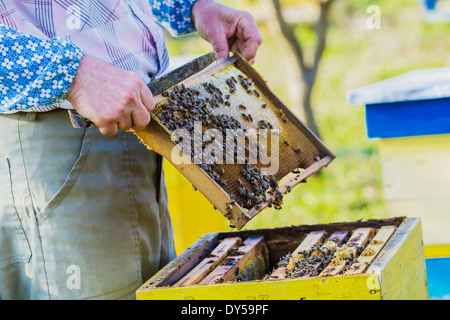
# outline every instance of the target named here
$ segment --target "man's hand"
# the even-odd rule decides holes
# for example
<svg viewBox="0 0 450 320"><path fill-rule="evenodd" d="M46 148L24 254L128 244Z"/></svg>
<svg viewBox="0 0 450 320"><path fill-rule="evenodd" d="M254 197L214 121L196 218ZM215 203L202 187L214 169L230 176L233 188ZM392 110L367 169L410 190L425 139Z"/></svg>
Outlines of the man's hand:
<svg viewBox="0 0 450 320"><path fill-rule="evenodd" d="M213 0L198 0L194 5L192 11L192 16L194 25L200 36L211 43L219 59L227 58L230 51L234 53L238 52L251 63L253 63L258 49L262 41L258 28L251 14L228 7Z"/></svg>
<svg viewBox="0 0 450 320"><path fill-rule="evenodd" d="M84 55L81 61L74 79L70 90L67 95L67 99L79 114L93 122L99 129L102 134L107 135L115 135L119 129L123 131L137 131L143 129L151 120L149 112L155 107L153 96L150 90L136 73L119 69L88 55Z"/></svg>

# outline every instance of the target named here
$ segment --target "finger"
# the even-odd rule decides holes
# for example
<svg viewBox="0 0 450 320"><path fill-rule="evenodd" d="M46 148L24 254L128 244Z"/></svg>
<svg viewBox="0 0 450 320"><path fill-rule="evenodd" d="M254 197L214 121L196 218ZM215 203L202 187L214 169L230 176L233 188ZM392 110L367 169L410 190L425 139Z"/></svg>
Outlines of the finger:
<svg viewBox="0 0 450 320"><path fill-rule="evenodd" d="M236 43L239 48L239 52L241 53L244 58L250 61L255 58L258 49L262 42L262 38L258 28L254 21L253 16L245 14L238 24L236 33L237 35L237 39Z"/></svg>
<svg viewBox="0 0 450 320"><path fill-rule="evenodd" d="M154 109L155 105L154 97L150 89L144 84L143 87L140 92L140 95L143 106L145 107L148 112L152 111Z"/></svg>
<svg viewBox="0 0 450 320"><path fill-rule="evenodd" d="M243 43L239 40L237 41L235 41L231 46L231 52L235 53L238 52L250 63L248 64L253 64L255 61L256 52L255 51L254 55L248 53L247 48L247 44Z"/></svg>
<svg viewBox="0 0 450 320"><path fill-rule="evenodd" d="M127 131L133 128L133 122L131 116L132 115L127 115L127 116L121 119L117 124L118 129L123 131Z"/></svg>
<svg viewBox="0 0 450 320"><path fill-rule="evenodd" d="M144 129L149 123L151 119L149 112L143 104L142 104L138 106L132 111L131 116L133 124L132 129L136 131L138 131Z"/></svg>
<svg viewBox="0 0 450 320"><path fill-rule="evenodd" d="M243 57L249 61L251 63L253 63L255 59L258 49L260 44L255 40L250 39L248 42L244 43L242 50L241 48L241 53Z"/></svg>
<svg viewBox="0 0 450 320"><path fill-rule="evenodd" d="M254 59L259 48L262 42L262 39L260 35L258 30L252 30L247 33L248 34L243 34L242 38L238 40L239 44L237 45L240 47L240 51L243 57L248 60Z"/></svg>
<svg viewBox="0 0 450 320"><path fill-rule="evenodd" d="M226 33L218 31L220 32L214 32L210 40L211 44L213 47L213 49L216 53L219 60L223 59L227 59L229 56L229 47L227 39L225 34Z"/></svg>
<svg viewBox="0 0 450 320"><path fill-rule="evenodd" d="M114 123L109 125L98 127L100 132L104 135L113 136L117 134L118 130L118 128L117 123Z"/></svg>

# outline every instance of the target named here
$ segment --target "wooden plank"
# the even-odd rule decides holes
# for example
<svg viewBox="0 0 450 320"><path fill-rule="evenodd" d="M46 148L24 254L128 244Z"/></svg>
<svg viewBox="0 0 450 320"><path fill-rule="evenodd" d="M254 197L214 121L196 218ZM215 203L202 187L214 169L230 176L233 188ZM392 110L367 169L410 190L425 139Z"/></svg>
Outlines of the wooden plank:
<svg viewBox="0 0 450 320"><path fill-rule="evenodd" d="M357 248L361 246L365 246L368 242L373 234L374 230L373 228L357 228L354 232L346 244L336 250L333 260L330 263L321 273L318 277L326 277L335 276L339 274L344 271L347 265L345 258L353 256L353 257L357 257Z"/></svg>
<svg viewBox="0 0 450 320"><path fill-rule="evenodd" d="M427 283L426 267L421 226L421 220L418 218L408 218L399 226L396 231L377 258L368 269L366 274L378 274L380 278L380 290L383 300L428 300L429 298Z"/></svg>
<svg viewBox="0 0 450 320"><path fill-rule="evenodd" d="M238 246L242 241L240 237L229 238L223 239L209 255L205 258L184 277L173 286L178 287L193 285L199 282L208 274L215 268L227 257L230 250Z"/></svg>
<svg viewBox="0 0 450 320"><path fill-rule="evenodd" d="M368 245L357 259L355 263L353 263L345 273L345 275L351 275L360 274L364 272L368 267L375 259L381 251L387 242L396 230L396 226L384 226L379 229L377 233Z"/></svg>
<svg viewBox="0 0 450 320"><path fill-rule="evenodd" d="M383 190L387 216L392 217L397 216L402 213L407 213L409 217L417 217L421 218L424 246L450 244L450 233L448 229L450 222L450 216L447 211L450 206L450 199L448 191L450 187L450 170L444 170L450 161L450 134L444 135L425 136L395 139L383 139L379 141L380 159L382 172Z"/></svg>
<svg viewBox="0 0 450 320"><path fill-rule="evenodd" d="M331 255L335 252L338 246L341 246L344 241L347 237L350 231L337 231L332 234L320 247L321 250L317 250L311 253L311 256L316 256L323 259L324 255L323 253L325 250L329 250ZM313 272L318 270L319 268L323 266L323 262L317 262L311 265L312 270L307 272L307 273L299 278L303 278L301 279L309 278L313 276Z"/></svg>
<svg viewBox="0 0 450 320"><path fill-rule="evenodd" d="M286 279L286 270L292 270L296 262L303 258L304 258L303 251L308 252L315 246L319 245L323 240L324 236L326 235L326 231L317 231L313 232L310 232L297 248L296 248L292 254L289 262L286 267L280 267L273 271L270 278L279 279Z"/></svg>
<svg viewBox="0 0 450 320"><path fill-rule="evenodd" d="M368 279L372 276L364 274L348 277L337 277L332 280L317 278L302 279L302 280L292 279L276 281L261 281L233 282L222 284L216 284L204 286L198 285L187 287L181 287L177 288L165 287L156 288L151 290L141 290L137 292L137 300L144 300L207 300L297 300L319 300L380 300L381 296L380 291L372 292L367 286ZM378 278L374 278L375 286L379 286L378 282Z"/></svg>
<svg viewBox="0 0 450 320"><path fill-rule="evenodd" d="M383 167L381 167L385 186L385 199L391 201L402 199L425 199L448 198L448 191L450 188L450 170L443 170L446 164L450 163L450 154L448 151L450 147L450 134L439 136L427 136L380 140L379 144L380 148L380 159ZM410 172L416 172L412 176Z"/></svg>
<svg viewBox="0 0 450 320"><path fill-rule="evenodd" d="M211 284L220 283L232 280L236 275L236 271L241 268L244 268L248 262L257 257L257 255L261 253L261 249L263 242L264 237L251 237L246 239L241 246L238 247L238 255L230 255L215 269L202 280L198 284Z"/></svg>

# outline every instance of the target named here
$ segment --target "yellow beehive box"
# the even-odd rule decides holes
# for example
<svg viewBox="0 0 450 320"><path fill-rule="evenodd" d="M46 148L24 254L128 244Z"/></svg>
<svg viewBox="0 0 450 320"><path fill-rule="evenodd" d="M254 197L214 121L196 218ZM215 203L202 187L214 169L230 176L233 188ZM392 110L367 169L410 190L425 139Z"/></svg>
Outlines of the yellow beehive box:
<svg viewBox="0 0 450 320"><path fill-rule="evenodd" d="M450 162L450 135L425 136L383 139L379 141L380 158L383 182L383 189L386 211L388 216L403 215L410 215L421 218L423 231L424 243L426 247L446 246L450 249L450 217L449 213L450 203L450 171L445 168Z"/></svg>
<svg viewBox="0 0 450 320"><path fill-rule="evenodd" d="M137 300L178 300L185 299L228 300L267 299L271 300L328 299L375 300L386 299L428 299L424 252L422 238L421 222L419 218L402 218L375 220L318 225L210 233L201 237L182 253L137 290L136 294ZM305 235L324 231L329 235L341 231L347 231L353 236L347 241L357 240L355 231L364 229L379 230L384 227L394 229L385 242L375 258L364 272L352 274L349 270L343 274L328 276L319 275L306 278L267 279L267 276L248 281L227 281L204 285L200 284L185 286L175 285L187 275L225 239L233 239L237 237L241 239L263 237L268 254L267 269L274 270L280 258L293 251L306 239ZM375 247L380 243L374 236L369 244Z"/></svg>

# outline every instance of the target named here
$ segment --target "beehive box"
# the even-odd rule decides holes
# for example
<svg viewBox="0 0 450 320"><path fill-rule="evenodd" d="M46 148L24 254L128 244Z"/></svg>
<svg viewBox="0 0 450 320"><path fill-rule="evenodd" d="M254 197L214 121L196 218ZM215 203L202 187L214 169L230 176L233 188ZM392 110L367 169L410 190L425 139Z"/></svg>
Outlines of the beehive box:
<svg viewBox="0 0 450 320"><path fill-rule="evenodd" d="M348 92L348 102L353 105L365 105L365 111L367 135L369 139L378 139L383 187L387 216L409 215L422 218L425 251L432 247L444 248L447 253L450 247L450 216L448 210L450 203L450 174L447 168L450 158L450 109L448 105L450 101L450 67L417 70L357 89Z"/></svg>
<svg viewBox="0 0 450 320"><path fill-rule="evenodd" d="M349 299L356 300L405 299L428 299L428 294L420 218L398 218L329 224L323 225L297 226L280 228L222 232L205 234L136 291L137 300L197 299L222 300L268 299L274 300L287 299ZM294 278L288 278L288 270L283 271L287 266L278 263L287 257L301 259L301 255L326 246L330 240L341 246L349 248L355 243L354 259L352 264L347 263L344 267L339 263L324 265L318 262L311 267L309 271ZM247 272L256 264L264 266L264 272ZM340 251L335 248L331 257L337 257ZM243 280L243 273L254 278ZM220 260L216 265L213 259ZM206 268L210 263L215 266Z"/></svg>

